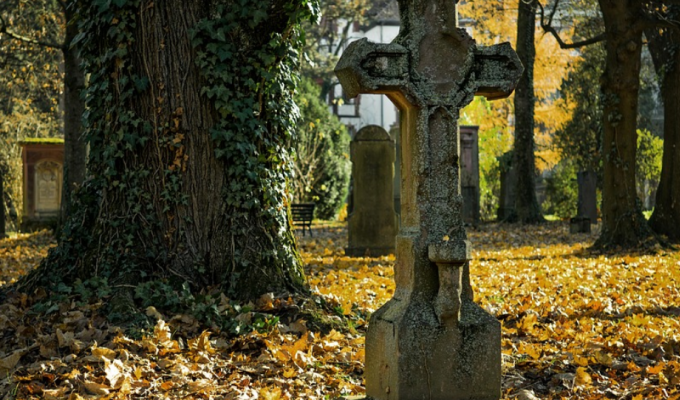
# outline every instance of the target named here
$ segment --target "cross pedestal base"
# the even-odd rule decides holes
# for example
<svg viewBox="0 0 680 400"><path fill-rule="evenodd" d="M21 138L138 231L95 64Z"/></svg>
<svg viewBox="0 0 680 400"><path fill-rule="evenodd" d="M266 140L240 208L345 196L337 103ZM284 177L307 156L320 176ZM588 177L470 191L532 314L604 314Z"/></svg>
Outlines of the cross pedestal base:
<svg viewBox="0 0 680 400"><path fill-rule="evenodd" d="M366 342L367 350L373 357L366 360L366 370L367 397L378 400L498 400L501 393L501 355L499 343L501 338L501 325L496 319L470 300L462 299L460 322L456 325L441 326L430 302L414 301L408 303L395 298L372 316Z"/></svg>

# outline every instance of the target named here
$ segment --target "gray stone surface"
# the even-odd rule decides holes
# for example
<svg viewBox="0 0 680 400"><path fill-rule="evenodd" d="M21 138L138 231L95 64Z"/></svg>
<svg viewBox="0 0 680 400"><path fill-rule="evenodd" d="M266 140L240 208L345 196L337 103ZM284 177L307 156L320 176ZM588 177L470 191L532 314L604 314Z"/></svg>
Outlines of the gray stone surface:
<svg viewBox="0 0 680 400"><path fill-rule="evenodd" d="M516 185L515 170L510 164L504 166L501 160L500 177L500 182L501 184L499 200L499 206L497 214L497 220L502 221L510 218L514 215L516 194L515 185ZM511 158L511 153L505 153L500 159L506 159Z"/></svg>
<svg viewBox="0 0 680 400"><path fill-rule="evenodd" d="M396 288L394 297L372 315L367 334L365 376L367 397L377 400L488 400L500 398L501 361L500 342L500 323L474 303L469 278L469 250L462 218L462 200L459 177L460 165L458 127L459 110L471 101L476 94L492 99L503 98L512 92L522 72L521 63L508 43L486 48L478 47L465 31L457 27L457 6L455 1L433 0L400 0L401 32L392 44L377 44L362 40L354 42L346 49L335 70L345 92L352 96L362 93L385 93L400 109L401 151L401 226L397 237Z"/></svg>
<svg viewBox="0 0 680 400"><path fill-rule="evenodd" d="M395 122L390 128L390 136L396 145L396 152L394 176L394 189L394 206L399 220L401 212L401 167L400 169L401 161L401 144L400 131L398 122Z"/></svg>
<svg viewBox="0 0 680 400"><path fill-rule="evenodd" d="M393 183L395 152L395 145L388 133L381 127L373 125L362 128L357 134L350 145L353 183L352 196L353 209L348 219L348 247L344 250L348 256L380 256L394 253L397 228L397 216L395 212L393 198Z"/></svg>
<svg viewBox="0 0 680 400"><path fill-rule="evenodd" d="M481 214L480 207L480 180L479 159L478 126L460 126L460 171L461 192L463 199L463 219L466 224L475 225L479 223ZM401 199L400 186L401 180L400 167L401 163L400 148L400 131L397 124L390 129L390 136L396 141L397 151L397 155L395 165L394 193L395 210L399 216L401 212Z"/></svg>
<svg viewBox="0 0 680 400"><path fill-rule="evenodd" d="M479 161L478 126L460 126L460 139L461 147L460 151L461 167L461 191L463 198L463 218L465 223L475 225L480 221L480 180Z"/></svg>
<svg viewBox="0 0 680 400"><path fill-rule="evenodd" d="M596 194L597 188L597 174L593 171L582 171L577 173L578 193L577 217L586 217L590 219L590 223L597 223L597 198Z"/></svg>

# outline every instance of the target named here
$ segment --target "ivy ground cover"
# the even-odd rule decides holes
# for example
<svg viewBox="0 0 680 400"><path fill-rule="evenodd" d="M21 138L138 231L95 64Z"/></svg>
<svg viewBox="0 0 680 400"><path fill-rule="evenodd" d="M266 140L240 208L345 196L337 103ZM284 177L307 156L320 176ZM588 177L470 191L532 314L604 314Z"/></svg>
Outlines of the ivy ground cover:
<svg viewBox="0 0 680 400"><path fill-rule="evenodd" d="M315 228L315 237L298 238L313 296L265 296L249 304L238 304L216 293L212 307L233 317L242 333L238 336L199 322L193 314L167 315L150 306L145 310L148 326L114 327L100 315L107 294L102 292L99 301L82 302L76 294L66 294L60 302L51 302L41 293L9 296L0 306L0 399L158 398L295 399L329 399L363 393L364 336L370 314L393 294L393 257L369 258L345 258L346 232L339 224ZM569 235L565 223L552 223L534 228L492 224L468 231L475 250L471 268L475 299L503 323L503 399L680 399L680 251L662 249L646 254L598 254L587 250L597 235ZM54 243L47 233L0 241L0 285L7 285L32 268Z"/></svg>

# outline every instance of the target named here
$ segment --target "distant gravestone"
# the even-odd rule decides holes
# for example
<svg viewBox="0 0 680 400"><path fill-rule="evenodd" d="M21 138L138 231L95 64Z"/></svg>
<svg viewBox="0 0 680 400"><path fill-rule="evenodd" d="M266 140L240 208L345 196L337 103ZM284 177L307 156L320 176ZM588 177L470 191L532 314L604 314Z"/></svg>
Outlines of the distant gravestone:
<svg viewBox="0 0 680 400"><path fill-rule="evenodd" d="M470 245L466 238L462 215L463 201L460 188L458 119L460 110L478 94L496 100L510 95L523 71L516 54L508 43L487 47L477 47L473 39L457 25L457 2L437 0L400 0L401 32L392 44L375 44L364 39L351 43L343 54L335 70L345 92L351 97L363 93L386 94L400 110L401 144L401 221L397 244L395 275L396 288L394 297L371 316L366 342L365 380L367 397L376 400L439 400L462 399L493 400L501 398L501 378L500 323L474 302L469 273Z"/></svg>
<svg viewBox="0 0 680 400"><path fill-rule="evenodd" d="M577 173L578 195L577 216L589 218L591 223L597 223L597 174L593 171L582 171Z"/></svg>
<svg viewBox="0 0 680 400"><path fill-rule="evenodd" d="M58 139L34 139L21 142L23 167L23 192L24 206L21 226L23 230L31 230L44 227L54 226L59 215L63 174L63 162L64 156L63 141Z"/></svg>
<svg viewBox="0 0 680 400"><path fill-rule="evenodd" d="M389 134L382 127L371 125L363 128L356 134L350 145L353 183L352 196L353 209L348 218L348 246L344 252L350 256L380 256L394 253L397 228L397 218L394 208L393 176L395 157L395 145Z"/></svg>
<svg viewBox="0 0 680 400"><path fill-rule="evenodd" d="M597 202L596 198L597 182L597 174L592 171L582 171L577 173L578 194L577 209L577 215L570 220L570 233L574 234L579 233L591 233L591 224L597 223Z"/></svg>
<svg viewBox="0 0 680 400"><path fill-rule="evenodd" d="M461 187L461 191L463 198L463 218L466 223L476 225L480 219L480 180L479 161L478 126L460 126L460 135Z"/></svg>
<svg viewBox="0 0 680 400"><path fill-rule="evenodd" d="M516 182L515 171L511 164L512 152L508 152L499 157L500 169L500 186L499 206L497 214L497 219L501 222L510 218L514 215L516 194Z"/></svg>

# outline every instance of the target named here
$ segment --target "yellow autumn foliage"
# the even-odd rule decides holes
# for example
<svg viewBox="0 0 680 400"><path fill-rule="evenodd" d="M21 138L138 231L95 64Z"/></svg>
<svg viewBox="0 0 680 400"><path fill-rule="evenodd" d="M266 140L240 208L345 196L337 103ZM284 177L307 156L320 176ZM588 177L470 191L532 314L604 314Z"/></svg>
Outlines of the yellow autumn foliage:
<svg viewBox="0 0 680 400"><path fill-rule="evenodd" d="M329 306L303 318L297 315L312 298L266 295L248 306L253 310L242 314L244 321L257 312L292 316L265 332L252 331L236 337L198 323L193 315L164 315L151 306L146 313L158 321L152 328L136 333L108 324L99 313L106 298L87 305L68 299L46 315L32 311L33 296L14 295L0 304L0 398L35 399L139 398L322 399L364 394L365 335L370 313L390 299L394 292L394 257L344 257L347 233L343 224L314 226L314 237L298 238L313 297ZM599 233L570 235L566 223L557 222L528 228L494 224L484 225L468 233L475 250L470 264L475 301L502 322L503 399L680 399L680 251L662 249L646 254L601 254L587 250ZM46 233L0 241L0 281L8 282L31 269L52 243ZM220 309L229 308L228 298L222 298Z"/></svg>
<svg viewBox="0 0 680 400"><path fill-rule="evenodd" d="M562 50L552 36L544 34L537 21L535 45L536 53L534 72L534 89L536 98L535 121L536 163L540 171L554 167L560 161L560 155L552 144L552 134L571 118L571 109L559 105L563 102L556 94L562 82L579 56L577 52ZM516 23L519 0L497 0L495 1L469 1L461 4L459 8L462 20L467 24L478 45L487 46L507 41L515 47L517 28ZM467 111L471 106L464 110L462 114L468 113L470 122L479 126L482 131L497 129L500 134L512 137L513 129L512 120L514 115L513 96L507 99L491 102L489 112L481 114ZM567 28L562 34L568 37L571 33Z"/></svg>

